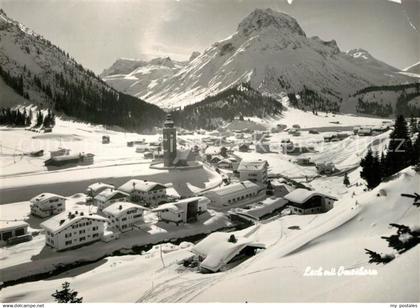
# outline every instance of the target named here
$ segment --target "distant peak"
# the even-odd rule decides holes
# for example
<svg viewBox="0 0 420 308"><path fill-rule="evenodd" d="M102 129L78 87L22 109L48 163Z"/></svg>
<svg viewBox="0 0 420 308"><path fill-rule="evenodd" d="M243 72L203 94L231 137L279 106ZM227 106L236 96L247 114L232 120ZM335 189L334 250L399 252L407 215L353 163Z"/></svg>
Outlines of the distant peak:
<svg viewBox="0 0 420 308"><path fill-rule="evenodd" d="M252 12L246 17L242 20L238 27L238 32L245 35L249 35L251 33L256 32L269 27L273 27L279 30L288 31L302 36L306 36L304 32L301 28L296 20L292 17L284 13L278 12L269 8L267 9L257 9Z"/></svg>

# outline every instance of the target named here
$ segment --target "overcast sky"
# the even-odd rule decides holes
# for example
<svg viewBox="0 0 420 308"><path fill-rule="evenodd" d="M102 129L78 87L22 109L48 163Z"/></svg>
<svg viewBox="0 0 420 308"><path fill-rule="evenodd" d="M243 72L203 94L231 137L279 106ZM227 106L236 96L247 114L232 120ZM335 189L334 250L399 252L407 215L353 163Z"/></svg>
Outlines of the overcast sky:
<svg viewBox="0 0 420 308"><path fill-rule="evenodd" d="M187 59L193 50L203 51L213 43L230 35L235 31L239 22L255 8L271 8L285 12L295 17L308 36L318 35L325 40L335 39L341 49L364 48L377 58L397 67L404 68L420 60L420 20L420 0L392 0L212 0L0 0L0 7L11 17L31 28L68 52L80 63L98 73L110 65L118 58L129 58L148 59L158 56L169 56L176 59Z"/></svg>

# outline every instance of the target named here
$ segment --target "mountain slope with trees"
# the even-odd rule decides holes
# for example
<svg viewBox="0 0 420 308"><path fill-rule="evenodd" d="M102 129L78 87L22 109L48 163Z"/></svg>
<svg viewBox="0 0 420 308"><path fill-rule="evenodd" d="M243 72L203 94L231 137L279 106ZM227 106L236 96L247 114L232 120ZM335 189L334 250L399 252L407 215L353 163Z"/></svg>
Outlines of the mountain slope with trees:
<svg viewBox="0 0 420 308"><path fill-rule="evenodd" d="M91 71L86 69L75 61L70 55L41 36L35 33L21 24L7 17L4 11L0 9L0 78L11 88L29 102L36 104L44 109L48 108L82 120L100 124L115 125L130 129L142 130L151 128L164 117L164 112L156 106L145 102L140 99L118 92L105 83ZM0 96L1 101L8 98ZM7 105L7 102L1 102L1 105Z"/></svg>
<svg viewBox="0 0 420 308"><path fill-rule="evenodd" d="M172 113L176 124L189 129L203 128L208 129L216 129L221 122L230 121L237 117L241 118L254 116L263 118L267 115L273 115L280 114L283 109L283 104L272 97L263 95L258 91L254 89L248 83L244 83L237 86L233 87L221 92L214 96L210 96L201 101L191 105L186 106L182 109L177 110Z"/></svg>

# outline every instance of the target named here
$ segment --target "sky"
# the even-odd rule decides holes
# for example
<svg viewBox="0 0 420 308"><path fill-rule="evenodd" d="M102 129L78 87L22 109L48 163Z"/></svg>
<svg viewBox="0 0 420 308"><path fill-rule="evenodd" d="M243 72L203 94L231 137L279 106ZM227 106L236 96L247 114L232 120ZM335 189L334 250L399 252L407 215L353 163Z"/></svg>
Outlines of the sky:
<svg viewBox="0 0 420 308"><path fill-rule="evenodd" d="M233 34L241 20L256 8L270 8L287 13L295 17L308 36L317 36L325 40L335 39L342 51L357 48L364 48L375 57L398 68L404 68L420 61L420 0L0 0L0 6L8 16L24 24L68 52L81 64L99 74L119 58L149 59L161 56L167 56L179 60L188 59L190 54L196 50L201 52L216 42Z"/></svg>

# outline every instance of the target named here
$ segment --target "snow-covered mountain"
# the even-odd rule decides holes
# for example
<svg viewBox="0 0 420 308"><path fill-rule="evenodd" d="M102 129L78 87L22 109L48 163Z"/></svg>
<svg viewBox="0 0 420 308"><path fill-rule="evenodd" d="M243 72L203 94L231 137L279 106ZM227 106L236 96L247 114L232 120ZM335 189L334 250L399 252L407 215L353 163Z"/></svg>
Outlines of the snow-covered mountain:
<svg viewBox="0 0 420 308"><path fill-rule="evenodd" d="M132 74L118 77L123 86L119 87L114 79L111 83L108 76L103 79L121 90L133 92L130 87L141 83L148 84L147 88L137 92L137 96L161 106L170 107L182 106L203 100L207 96L213 95L243 82L249 82L254 89L276 95L281 92L296 93L312 91L331 104L345 103L348 96L367 86L398 84L408 81L410 77L399 74L397 69L377 60L364 50L357 49L347 52L341 52L335 41L324 41L317 37L308 38L294 17L268 9L257 9L241 21L234 35L217 42L172 75L168 74L161 77L154 75L146 82Z"/></svg>
<svg viewBox="0 0 420 308"><path fill-rule="evenodd" d="M141 100L119 92L112 88L92 72L84 68L65 52L46 39L14 20L8 17L4 11L0 9L0 76L1 82L0 105L35 104L45 108L51 108L63 113L89 122L116 125L132 128L149 128L155 125L163 116L163 111L157 107Z"/></svg>
<svg viewBox="0 0 420 308"><path fill-rule="evenodd" d="M415 74L420 75L420 61L404 69L403 71L406 72Z"/></svg>
<svg viewBox="0 0 420 308"><path fill-rule="evenodd" d="M103 80L113 87L123 92L140 98L146 96L156 85L158 81L163 81L170 78L176 74L188 62L175 61L167 57L165 58L156 58L149 61L123 59L119 59L109 68L104 70L100 76L104 79ZM192 59L198 55L194 52L191 56Z"/></svg>

